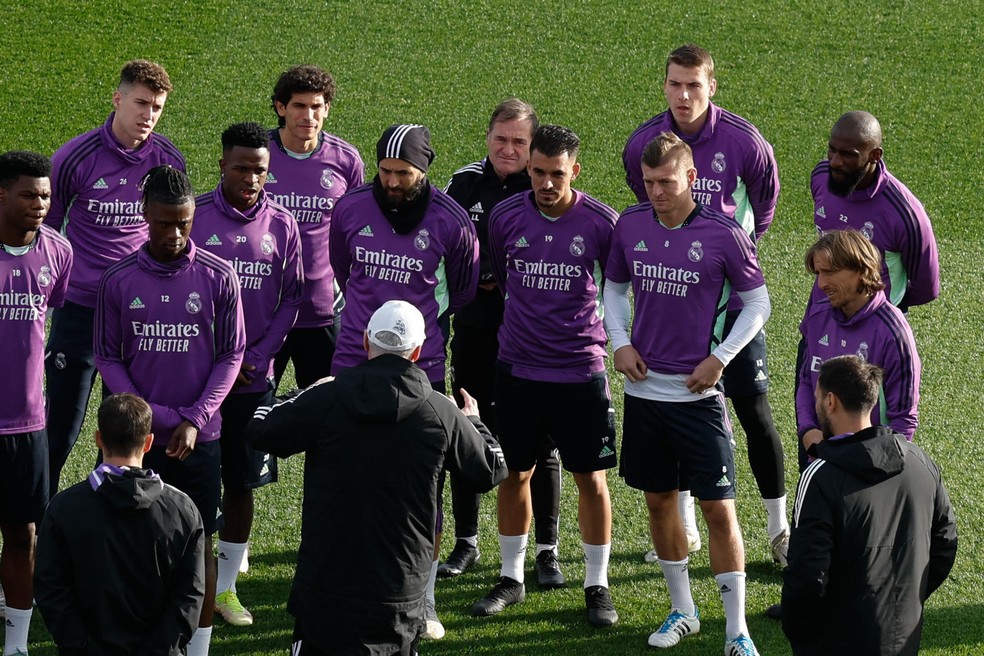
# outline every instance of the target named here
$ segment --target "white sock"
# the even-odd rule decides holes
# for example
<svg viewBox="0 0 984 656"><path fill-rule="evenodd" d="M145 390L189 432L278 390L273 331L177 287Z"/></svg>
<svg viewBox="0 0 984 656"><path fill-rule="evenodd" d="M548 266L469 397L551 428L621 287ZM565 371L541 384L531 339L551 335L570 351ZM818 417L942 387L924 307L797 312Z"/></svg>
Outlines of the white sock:
<svg viewBox="0 0 984 656"><path fill-rule="evenodd" d="M249 554L248 543L247 547L244 551L242 563L239 569L239 573L244 573L248 572L249 568Z"/></svg>
<svg viewBox="0 0 984 656"><path fill-rule="evenodd" d="M458 537L455 539L465 542L474 548L477 548L478 536L476 535L466 537Z"/></svg>
<svg viewBox="0 0 984 656"><path fill-rule="evenodd" d="M678 496L679 513L682 519L684 528L688 536L698 534L696 519L694 500L689 490L679 490Z"/></svg>
<svg viewBox="0 0 984 656"><path fill-rule="evenodd" d="M425 590L425 595L426 599L435 604L435 590L437 571L439 563L439 560L434 560L431 565Z"/></svg>
<svg viewBox="0 0 984 656"><path fill-rule="evenodd" d="M6 621L6 628L3 654L8 655L20 651L27 653L27 646L28 634L33 610L31 608L24 610L14 608L7 606L5 611Z"/></svg>
<svg viewBox="0 0 984 656"><path fill-rule="evenodd" d="M528 541L528 535L510 536L499 534L501 565L500 576L505 576L524 583L524 567L525 557Z"/></svg>
<svg viewBox="0 0 984 656"><path fill-rule="evenodd" d="M689 558L678 561L658 560L667 583L672 608L676 609L688 615L693 616L696 610L691 591L688 566Z"/></svg>
<svg viewBox="0 0 984 656"><path fill-rule="evenodd" d="M209 649L212 632L212 626L208 627L200 627L195 630L187 647L187 656L208 656Z"/></svg>
<svg viewBox="0 0 984 656"><path fill-rule="evenodd" d="M789 530L789 524L786 516L787 506L787 497L784 495L775 499L762 499L767 515L767 528L770 540Z"/></svg>
<svg viewBox="0 0 984 656"><path fill-rule="evenodd" d="M551 551L556 557L558 554L558 544L548 544L536 543L536 556L545 551Z"/></svg>
<svg viewBox="0 0 984 656"><path fill-rule="evenodd" d="M247 544L227 542L220 539L218 543L217 574L216 592L220 593L230 590L236 591L236 582L247 548Z"/></svg>
<svg viewBox="0 0 984 656"><path fill-rule="evenodd" d="M582 542L585 558L586 569L584 583L584 588L598 585L608 588L608 567L611 547L610 543L599 545L593 545Z"/></svg>
<svg viewBox="0 0 984 656"><path fill-rule="evenodd" d="M745 572L728 572L714 576L721 595L726 617L726 637L730 639L740 635L749 635L745 617L745 598L746 576Z"/></svg>

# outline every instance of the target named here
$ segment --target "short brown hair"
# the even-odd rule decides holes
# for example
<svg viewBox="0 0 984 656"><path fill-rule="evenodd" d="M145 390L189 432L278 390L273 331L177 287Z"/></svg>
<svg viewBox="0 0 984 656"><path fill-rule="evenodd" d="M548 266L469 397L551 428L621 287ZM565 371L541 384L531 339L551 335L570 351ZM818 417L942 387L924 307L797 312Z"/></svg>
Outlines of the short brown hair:
<svg viewBox="0 0 984 656"><path fill-rule="evenodd" d="M675 134L668 131L664 131L647 143L642 153L641 163L650 168L655 168L664 164L672 162L683 166L688 170L695 167L691 148Z"/></svg>
<svg viewBox="0 0 984 656"><path fill-rule="evenodd" d="M531 124L532 132L535 133L539 126L539 120L535 110L531 104L518 98L513 97L502 101L497 105L492 114L488 126L490 132L496 123L514 120L528 120Z"/></svg>
<svg viewBox="0 0 984 656"><path fill-rule="evenodd" d="M693 44L685 44L671 52L667 60L666 65L665 76L668 75L669 64L674 64L686 68L698 68L705 71L709 80L714 79L715 74L713 58L708 51L697 45Z"/></svg>
<svg viewBox="0 0 984 656"><path fill-rule="evenodd" d="M97 423L103 447L107 454L117 456L128 456L142 451L145 440L152 430L152 410L145 400L135 395L123 393L109 396L101 404L97 413Z"/></svg>
<svg viewBox="0 0 984 656"><path fill-rule="evenodd" d="M805 259L805 267L811 274L818 275L814 263L815 254L822 253L827 255L833 271L847 270L856 272L860 274L861 291L869 295L886 287L881 276L881 255L875 246L859 231L853 229L833 230L823 233L807 252Z"/></svg>
<svg viewBox="0 0 984 656"><path fill-rule="evenodd" d="M857 414L869 414L878 401L884 376L883 370L877 366L866 362L854 354L830 358L821 365L817 383L818 388L824 393L834 393L847 411Z"/></svg>
<svg viewBox="0 0 984 656"><path fill-rule="evenodd" d="M146 60L139 59L127 62L121 70L119 86L126 86L141 85L146 87L156 94L169 93L173 88L166 70L159 64Z"/></svg>

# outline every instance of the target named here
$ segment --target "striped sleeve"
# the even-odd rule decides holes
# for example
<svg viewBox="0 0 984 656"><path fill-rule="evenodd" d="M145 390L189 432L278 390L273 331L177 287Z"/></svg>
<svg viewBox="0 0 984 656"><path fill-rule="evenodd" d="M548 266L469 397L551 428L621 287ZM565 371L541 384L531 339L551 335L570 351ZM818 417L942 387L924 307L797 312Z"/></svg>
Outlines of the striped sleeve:
<svg viewBox="0 0 984 656"><path fill-rule="evenodd" d="M467 214L455 201L443 193L435 190L434 202L449 218L449 241L445 259L449 297L449 308L452 313L470 303L476 294L479 274L479 257L476 231Z"/></svg>

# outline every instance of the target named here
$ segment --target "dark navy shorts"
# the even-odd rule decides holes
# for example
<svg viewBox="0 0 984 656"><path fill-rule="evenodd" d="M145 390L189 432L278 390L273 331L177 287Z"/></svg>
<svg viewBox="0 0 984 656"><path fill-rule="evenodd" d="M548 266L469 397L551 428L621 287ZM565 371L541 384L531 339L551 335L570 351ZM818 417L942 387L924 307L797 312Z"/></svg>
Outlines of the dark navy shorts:
<svg viewBox="0 0 984 656"><path fill-rule="evenodd" d="M9 435L0 435L0 523L21 526L41 521L49 497L49 479L48 446L46 431L42 430Z"/></svg>
<svg viewBox="0 0 984 656"><path fill-rule="evenodd" d="M584 383L562 383L534 381L513 376L510 365L499 361L496 366L495 395L495 408L498 436L508 468L513 471L528 471L533 468L548 442L552 442L559 451L563 468L574 473L586 473L614 468L617 463L614 410L611 406L606 372L600 372Z"/></svg>
<svg viewBox="0 0 984 656"><path fill-rule="evenodd" d="M228 395L221 405L222 424L221 429L221 473L223 486L228 489L254 489L278 481L277 459L269 454L255 449L244 440L245 431L258 406L265 405L270 406L274 404L274 391L272 386L265 392L254 392Z"/></svg>
<svg viewBox="0 0 984 656"><path fill-rule="evenodd" d="M735 357L724 370L721 381L727 397L757 396L768 391L769 379L769 373L764 330L760 330L755 336ZM724 328L724 336L729 334L740 311L728 311Z"/></svg>
<svg viewBox="0 0 984 656"><path fill-rule="evenodd" d="M661 493L679 489L681 477L685 478L693 495L702 500L734 499L735 495L734 476L734 441L723 398L719 396L688 402L669 402L649 400L625 395L620 474L630 487L648 492Z"/></svg>
<svg viewBox="0 0 984 656"><path fill-rule="evenodd" d="M198 510L202 518L206 537L221 529L224 523L221 513L221 487L220 483L221 455L220 440L214 440L207 442L198 442L189 456L183 461L167 456L165 452L166 445L155 445L144 455L143 467L159 474L164 482L180 490L189 496Z"/></svg>

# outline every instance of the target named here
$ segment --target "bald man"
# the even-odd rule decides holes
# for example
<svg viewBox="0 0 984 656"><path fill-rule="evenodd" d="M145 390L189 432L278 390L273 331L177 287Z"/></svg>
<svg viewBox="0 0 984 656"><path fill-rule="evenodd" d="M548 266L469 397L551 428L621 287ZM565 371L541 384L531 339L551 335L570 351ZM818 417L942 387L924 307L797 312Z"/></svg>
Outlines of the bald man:
<svg viewBox="0 0 984 656"><path fill-rule="evenodd" d="M819 233L837 229L853 228L865 235L878 249L882 256L881 270L888 300L904 311L911 306L928 303L939 295L940 283L937 245L930 220L923 206L910 190L889 172L883 160L882 133L878 120L866 111L851 111L840 117L833 127L828 144L827 159L817 165L811 176L811 189L815 207L814 220ZM815 286L811 303L824 296Z"/></svg>

